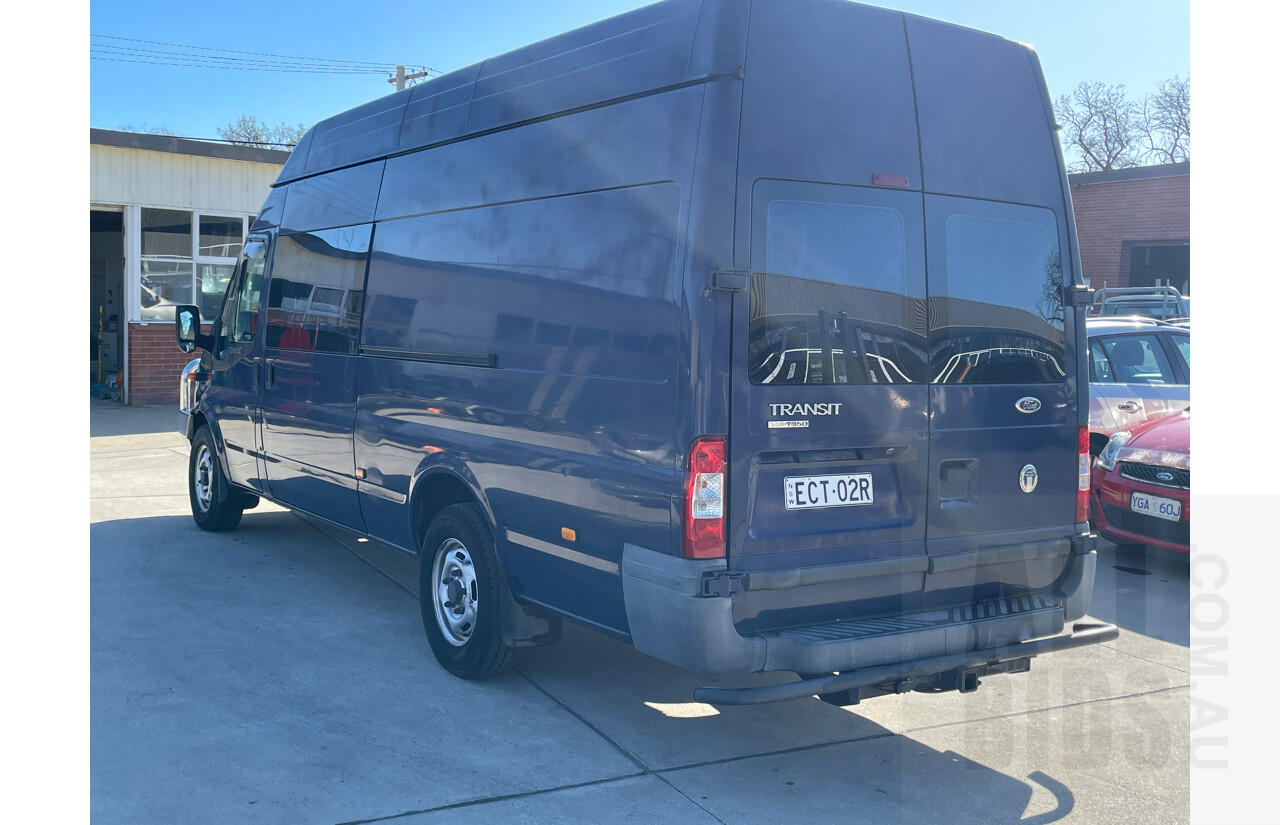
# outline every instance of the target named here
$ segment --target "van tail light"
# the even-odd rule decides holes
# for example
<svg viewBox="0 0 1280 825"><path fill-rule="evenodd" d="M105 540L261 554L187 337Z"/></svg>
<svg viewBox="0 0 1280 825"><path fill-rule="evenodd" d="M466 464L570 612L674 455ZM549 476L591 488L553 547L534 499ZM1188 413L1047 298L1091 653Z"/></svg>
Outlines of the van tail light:
<svg viewBox="0 0 1280 825"><path fill-rule="evenodd" d="M727 439L723 436L705 436L696 439L690 447L685 485L683 522L683 555L687 558L720 558L725 556L726 474Z"/></svg>
<svg viewBox="0 0 1280 825"><path fill-rule="evenodd" d="M1091 457L1089 451L1089 434L1088 427L1083 425L1078 428L1078 486L1076 504L1075 521L1079 523L1087 521L1088 517L1089 499L1091 476Z"/></svg>

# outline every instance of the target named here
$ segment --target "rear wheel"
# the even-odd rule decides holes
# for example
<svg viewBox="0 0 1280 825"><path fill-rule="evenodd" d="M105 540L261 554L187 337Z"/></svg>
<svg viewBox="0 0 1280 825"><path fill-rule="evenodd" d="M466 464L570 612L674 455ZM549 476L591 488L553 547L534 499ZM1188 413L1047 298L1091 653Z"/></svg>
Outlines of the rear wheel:
<svg viewBox="0 0 1280 825"><path fill-rule="evenodd" d="M480 679L496 675L511 666L516 650L502 638L499 610L500 596L497 559L493 540L480 508L474 504L456 504L442 510L431 523L422 546L419 587L422 618L427 637L436 658L447 671L463 679Z"/></svg>
<svg viewBox="0 0 1280 825"><path fill-rule="evenodd" d="M230 490L222 472L209 427L201 426L193 440L189 463L189 495L193 518L201 529L212 532L229 531L238 526L247 502L246 498Z"/></svg>

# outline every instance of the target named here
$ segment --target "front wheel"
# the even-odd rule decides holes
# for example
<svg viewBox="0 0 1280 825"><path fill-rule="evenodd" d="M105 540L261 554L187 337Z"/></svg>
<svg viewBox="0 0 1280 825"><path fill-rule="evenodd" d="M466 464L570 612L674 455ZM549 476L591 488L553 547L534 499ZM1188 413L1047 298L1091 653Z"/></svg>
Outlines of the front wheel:
<svg viewBox="0 0 1280 825"><path fill-rule="evenodd" d="M494 541L481 511L475 504L456 504L442 510L431 523L422 546L419 587L422 620L432 650L440 665L456 676L470 680L493 676L509 668L516 649L506 643L501 634L499 575Z"/></svg>
<svg viewBox="0 0 1280 825"><path fill-rule="evenodd" d="M228 531L237 527L241 520L246 501L232 492L223 476L210 431L207 426L201 426L193 440L189 463L189 496L194 520L201 529L212 532Z"/></svg>

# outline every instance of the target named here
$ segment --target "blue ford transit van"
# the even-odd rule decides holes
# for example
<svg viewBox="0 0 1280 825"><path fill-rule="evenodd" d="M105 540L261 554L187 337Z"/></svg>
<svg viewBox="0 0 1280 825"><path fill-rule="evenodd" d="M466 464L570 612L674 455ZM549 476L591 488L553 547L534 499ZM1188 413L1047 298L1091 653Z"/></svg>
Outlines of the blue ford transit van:
<svg viewBox="0 0 1280 825"><path fill-rule="evenodd" d="M178 312L179 345L204 351L183 376L194 520L205 530L228 530L262 497L420 555L422 618L433 652L446 670L469 680L502 671L516 648L554 641L565 619L633 644L638 651L705 675L791 670L801 680L773 686L698 689L708 703L751 703L818 694L848 703L889 691L975 689L982 675L1028 670L1032 656L1116 637L1114 626L1075 626L1090 604L1096 557L1086 515L1089 472L1083 287L1064 167L1042 72L1031 49L989 34L843 0L667 0L439 77L320 122L297 145L256 219L218 320L203 334L194 306Z"/></svg>

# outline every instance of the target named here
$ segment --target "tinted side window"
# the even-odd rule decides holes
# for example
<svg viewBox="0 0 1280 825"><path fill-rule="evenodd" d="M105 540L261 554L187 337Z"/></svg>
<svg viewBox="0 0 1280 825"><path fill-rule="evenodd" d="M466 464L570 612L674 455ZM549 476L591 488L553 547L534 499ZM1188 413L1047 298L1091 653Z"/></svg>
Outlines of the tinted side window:
<svg viewBox="0 0 1280 825"><path fill-rule="evenodd" d="M1062 275L1055 215L1047 209L933 196L926 201L930 231L929 287L930 311L929 343L931 380L936 383L1051 383L1066 380Z"/></svg>
<svg viewBox="0 0 1280 825"><path fill-rule="evenodd" d="M256 328L265 261L265 257L244 260L244 275L240 283L240 289L235 298L234 304L228 300L228 306L234 306L234 316L229 323L224 318L224 329L228 330L229 340L234 343L252 343Z"/></svg>
<svg viewBox="0 0 1280 825"><path fill-rule="evenodd" d="M268 303L266 345L277 348L352 354L357 350L365 275L369 254L372 226L365 225L279 236L272 271Z"/></svg>
<svg viewBox="0 0 1280 825"><path fill-rule="evenodd" d="M764 182L757 191L756 236L749 299L748 371L752 383L769 385L905 383L925 382L925 314L920 207L918 197L859 188Z"/></svg>
<svg viewBox="0 0 1280 825"><path fill-rule="evenodd" d="M1175 376L1162 347L1154 335L1126 335L1101 339L1116 382L1160 385L1176 383Z"/></svg>
<svg viewBox="0 0 1280 825"><path fill-rule="evenodd" d="M1110 383L1116 381L1104 347L1100 341L1092 341L1090 345L1091 373L1091 382L1104 383Z"/></svg>
<svg viewBox="0 0 1280 825"><path fill-rule="evenodd" d="M1189 335L1180 335L1171 335L1170 337L1175 344L1183 363L1184 368L1189 378L1190 371L1190 339Z"/></svg>

